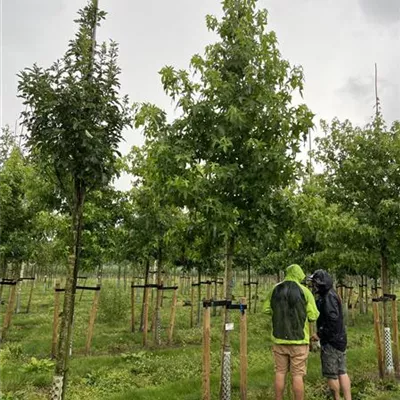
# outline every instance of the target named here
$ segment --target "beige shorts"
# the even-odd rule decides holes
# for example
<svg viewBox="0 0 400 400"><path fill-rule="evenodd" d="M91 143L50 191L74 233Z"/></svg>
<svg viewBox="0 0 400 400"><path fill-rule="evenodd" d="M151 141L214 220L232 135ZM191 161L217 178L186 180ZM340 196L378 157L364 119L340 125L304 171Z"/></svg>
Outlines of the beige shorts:
<svg viewBox="0 0 400 400"><path fill-rule="evenodd" d="M272 349L274 357L275 363L275 373L286 374L290 370L292 376L300 375L305 377L307 370L307 360L309 352L309 345L273 345Z"/></svg>

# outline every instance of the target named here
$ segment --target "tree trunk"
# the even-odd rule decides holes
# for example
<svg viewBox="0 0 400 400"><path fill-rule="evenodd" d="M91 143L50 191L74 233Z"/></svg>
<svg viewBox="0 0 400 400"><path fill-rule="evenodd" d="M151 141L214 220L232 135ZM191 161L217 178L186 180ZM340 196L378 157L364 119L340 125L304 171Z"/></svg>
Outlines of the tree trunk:
<svg viewBox="0 0 400 400"><path fill-rule="evenodd" d="M98 267L97 280L97 284L100 285L102 284L103 272L103 267L101 263Z"/></svg>
<svg viewBox="0 0 400 400"><path fill-rule="evenodd" d="M118 267L117 280L117 285L118 289L120 288L121 274L121 266L119 263Z"/></svg>
<svg viewBox="0 0 400 400"><path fill-rule="evenodd" d="M71 340L71 336L74 313L75 299L77 280L79 265L82 229L83 210L85 195L85 188L81 182L77 181L75 185L74 207L72 215L72 246L68 260L65 289L62 320L61 320L55 368L55 374L53 382L52 395L52 399L59 400L64 400L65 396L68 369L69 351Z"/></svg>
<svg viewBox="0 0 400 400"><path fill-rule="evenodd" d="M385 248L381 248L381 278L382 294L384 295L389 293L389 278L388 261L386 253ZM385 300L383 303L383 321L384 327L389 327L387 304Z"/></svg>
<svg viewBox="0 0 400 400"><path fill-rule="evenodd" d="M125 263L123 273L124 287L124 291L126 291L127 285L127 267Z"/></svg>
<svg viewBox="0 0 400 400"><path fill-rule="evenodd" d="M369 301L368 294L368 277L369 276L365 275L364 287L365 303L365 313L368 314L368 299Z"/></svg>
<svg viewBox="0 0 400 400"><path fill-rule="evenodd" d="M250 263L248 263L248 269L247 267L248 277L248 308L249 314L251 311L251 299L252 301L251 294L251 278Z"/></svg>
<svg viewBox="0 0 400 400"><path fill-rule="evenodd" d="M162 280L162 245L160 244L158 249L157 266L157 286L158 284L157 291L156 303L155 318L155 333L154 342L158 345L160 345L161 337L160 339L161 331L161 317L160 313L161 307L161 296L163 295L163 291L161 290Z"/></svg>
<svg viewBox="0 0 400 400"><path fill-rule="evenodd" d="M7 270L7 262L6 257L2 256L0 260L0 269L1 277L2 281L6 276ZM4 285L0 285L0 302L2 298L3 286Z"/></svg>
<svg viewBox="0 0 400 400"><path fill-rule="evenodd" d="M141 321L140 330L143 331L144 325L144 311L146 298L145 300L146 287L143 290L143 297L141 315ZM145 286L148 285L149 276L150 264L150 260L151 259L147 258L146 263L144 280L144 284Z"/></svg>
<svg viewBox="0 0 400 400"><path fill-rule="evenodd" d="M229 332L226 328L228 323L230 323L230 311L226 306L224 316L223 332L222 351L221 375L220 398L223 398L225 391L230 390L230 355L231 349ZM235 241L234 236L227 237L226 250L225 282L225 298L228 302L232 300L232 296L233 284L232 280L233 276L233 270L232 265Z"/></svg>
<svg viewBox="0 0 400 400"><path fill-rule="evenodd" d="M198 285L197 290L198 288L197 299L197 325L199 328L200 324L201 314L201 309L200 305L201 301L201 268L199 265L198 272Z"/></svg>
<svg viewBox="0 0 400 400"><path fill-rule="evenodd" d="M364 314L365 313L364 304L364 279L362 274L361 276L361 285L359 286L360 290L359 296L360 306L360 314Z"/></svg>

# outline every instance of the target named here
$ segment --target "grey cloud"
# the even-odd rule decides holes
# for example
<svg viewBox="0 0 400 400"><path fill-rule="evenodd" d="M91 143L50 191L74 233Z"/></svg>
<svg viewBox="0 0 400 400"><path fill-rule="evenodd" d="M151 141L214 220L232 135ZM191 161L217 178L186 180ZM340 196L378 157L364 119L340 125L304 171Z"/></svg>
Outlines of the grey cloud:
<svg viewBox="0 0 400 400"><path fill-rule="evenodd" d="M400 0L359 0L359 4L362 10L370 21L378 23L394 23L400 21Z"/></svg>
<svg viewBox="0 0 400 400"><path fill-rule="evenodd" d="M348 78L347 82L339 89L337 91L337 95L343 99L343 97L350 97L354 105L361 112L368 110L364 107L369 107L372 115L373 109L375 102L375 84L373 76L365 77L357 77L353 76ZM382 109L383 115L386 120L389 124L393 121L400 118L398 107L400 100L400 85L383 78L379 78L378 83L378 95ZM344 103L349 103L345 99ZM364 117L368 117L366 114Z"/></svg>
<svg viewBox="0 0 400 400"><path fill-rule="evenodd" d="M367 100L375 98L375 85L373 76L365 77L353 77L348 78L347 82L339 89L339 94L346 94L350 95L354 99L360 99ZM393 87L393 84L385 79L379 78L378 85L378 96Z"/></svg>

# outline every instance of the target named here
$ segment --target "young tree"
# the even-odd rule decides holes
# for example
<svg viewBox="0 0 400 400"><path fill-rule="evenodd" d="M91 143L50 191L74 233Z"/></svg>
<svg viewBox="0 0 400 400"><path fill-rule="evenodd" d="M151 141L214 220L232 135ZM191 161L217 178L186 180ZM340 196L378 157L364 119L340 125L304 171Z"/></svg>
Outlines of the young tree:
<svg viewBox="0 0 400 400"><path fill-rule="evenodd" d="M211 15L206 18L208 29L219 35L219 41L206 47L204 56L196 55L191 59L192 75L184 70L178 71L169 66L162 69L161 75L164 88L181 110L181 116L169 125L164 114L153 107L145 106L137 122L145 125L145 131L153 126L152 133L157 135L161 144L158 150L159 176L177 202L195 210L226 234L226 300L232 300L232 262L236 239L242 231L252 232L256 226L264 225L264 230L273 229L272 221L280 218L271 205L278 189L283 187L294 178L297 165L295 157L299 150L300 140L312 126L313 115L305 105L292 105L293 92L303 92L303 74L301 68L292 66L279 53L275 32L266 32L267 11L256 9L256 0L223 0L223 16L221 21ZM230 350L228 331L224 331L223 352L229 358ZM229 313L227 309L225 320L229 323Z"/></svg>
<svg viewBox="0 0 400 400"><path fill-rule="evenodd" d="M386 128L379 111L373 122L364 128L354 127L349 121L341 122L336 119L329 125L325 123L321 124L326 134L318 142L317 159L324 164L328 199L341 205L343 209L352 212L361 224L369 227L369 235L367 239L371 248L376 252L376 257L380 259L382 288L384 293L389 293L389 280L390 264L399 245L400 229L400 203L398 194L400 190L400 124L396 121L390 129ZM384 307L384 323L386 327L388 323L386 307Z"/></svg>
<svg viewBox="0 0 400 400"><path fill-rule="evenodd" d="M79 11L77 22L79 29L63 58L47 69L42 69L36 65L23 71L19 76L19 93L27 107L27 111L23 113L24 123L28 129L27 144L39 164L44 168L50 169L57 177L60 188L70 207L71 223L71 234L66 287L54 377L53 394L55 399L64 399L68 366L68 353L74 309L75 294L81 244L83 209L86 195L90 191L104 187L115 173L115 159L123 128L129 123L126 98L120 99L118 94L119 88L117 58L118 51L116 43L97 45L95 40L96 28L105 17L105 12L98 10L97 0L92 0L84 9Z"/></svg>

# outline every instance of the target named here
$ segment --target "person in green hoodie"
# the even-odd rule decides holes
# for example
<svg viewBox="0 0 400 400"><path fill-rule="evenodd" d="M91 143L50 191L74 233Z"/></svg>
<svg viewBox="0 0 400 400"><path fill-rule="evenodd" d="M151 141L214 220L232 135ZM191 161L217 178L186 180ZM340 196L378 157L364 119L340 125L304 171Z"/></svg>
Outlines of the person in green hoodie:
<svg viewBox="0 0 400 400"><path fill-rule="evenodd" d="M314 298L310 290L301 284L305 277L303 270L298 264L292 264L286 270L285 279L274 287L264 304L263 309L264 312L272 315L272 331L273 353L275 364L275 400L283 400L286 376L289 369L292 377L292 386L295 400L304 400L304 385L303 378L306 374L306 364L308 356L310 340L309 333L309 326L308 322L316 321L319 315Z"/></svg>

